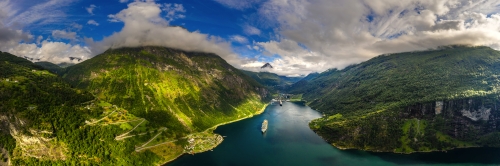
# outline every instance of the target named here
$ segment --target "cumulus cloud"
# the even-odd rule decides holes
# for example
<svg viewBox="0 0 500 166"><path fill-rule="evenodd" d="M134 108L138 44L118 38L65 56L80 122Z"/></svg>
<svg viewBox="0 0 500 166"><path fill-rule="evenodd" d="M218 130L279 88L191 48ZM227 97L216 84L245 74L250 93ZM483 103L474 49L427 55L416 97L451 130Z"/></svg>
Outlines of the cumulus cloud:
<svg viewBox="0 0 500 166"><path fill-rule="evenodd" d="M32 37L29 33L23 32L22 30L18 30L12 29L3 25L4 24L0 23L0 50L2 51L6 51L7 49L12 47L18 44L19 42L24 41L31 41Z"/></svg>
<svg viewBox="0 0 500 166"><path fill-rule="evenodd" d="M89 7L85 8L89 14L94 15L93 10L94 12L94 10L97 6L93 4L92 3Z"/></svg>
<svg viewBox="0 0 500 166"><path fill-rule="evenodd" d="M99 26L99 22L98 24L95 20L89 20L87 23L87 24L92 25Z"/></svg>
<svg viewBox="0 0 500 166"><path fill-rule="evenodd" d="M254 5L259 3L263 1L261 0L213 0L225 6L233 9L242 10L250 8L252 8Z"/></svg>
<svg viewBox="0 0 500 166"><path fill-rule="evenodd" d="M127 0L119 0L120 3L127 3L129 1Z"/></svg>
<svg viewBox="0 0 500 166"><path fill-rule="evenodd" d="M43 41L41 47L39 47L35 44L20 44L8 50L8 52L14 55L20 56L24 56L36 59L40 59L40 61L47 61L55 63L69 62L72 63L80 63L75 60L71 61L69 57L77 57L85 60L89 58L91 54L91 52L89 48L78 45L73 45L60 42L55 42Z"/></svg>
<svg viewBox="0 0 500 166"><path fill-rule="evenodd" d="M73 45L60 42L55 42L43 41L43 36L39 36L33 41L35 37L29 33L20 30L20 28L12 25L17 25L18 21L22 21L19 23L32 23L42 21L42 23L51 22L46 20L42 17L56 16L48 12L41 9L45 7L49 10L57 15L59 7L67 5L68 1L64 1L54 0L35 5L29 8L30 12L18 12L13 8L12 1L8 0L0 2L0 51L8 52L14 55L23 57L24 56L36 59L40 59L42 61L48 61L56 63L67 62L71 62L70 57L78 57L86 60L91 54L89 48L78 45ZM52 34L54 38L71 39L76 39L76 33L65 30L53 30ZM77 30L81 29L81 25L74 23L69 27ZM28 42L36 42L34 43L28 44ZM19 15L11 15L14 13ZM36 45L42 45L39 47Z"/></svg>
<svg viewBox="0 0 500 166"><path fill-rule="evenodd" d="M475 1L463 0L342 0L268 0L258 10L259 16L278 25L275 31L278 35L277 39L266 42L256 43L264 49L264 54L279 55L277 68L281 63L286 70L295 70L299 73L303 71L323 71L329 68L342 68L350 64L362 62L380 54L399 52L431 49L439 46L459 44L468 45L484 45L499 49L500 37L500 1L494 0L479 0ZM279 72L286 74L285 70Z"/></svg>
<svg viewBox="0 0 500 166"><path fill-rule="evenodd" d="M190 32L184 28L171 26L169 24L169 20L162 17L162 8L166 6L153 2L149 2L136 1L128 5L128 8L123 10L116 14L108 16L111 18L124 23L124 27L118 32L106 37L101 41L94 42L92 39L87 39L87 43L92 47L94 55L102 52L109 48L129 47L148 46L164 46L189 51L196 51L201 52L214 53L222 57L231 64L236 65L241 63L238 57L231 49L230 43L216 36L212 36L196 32Z"/></svg>

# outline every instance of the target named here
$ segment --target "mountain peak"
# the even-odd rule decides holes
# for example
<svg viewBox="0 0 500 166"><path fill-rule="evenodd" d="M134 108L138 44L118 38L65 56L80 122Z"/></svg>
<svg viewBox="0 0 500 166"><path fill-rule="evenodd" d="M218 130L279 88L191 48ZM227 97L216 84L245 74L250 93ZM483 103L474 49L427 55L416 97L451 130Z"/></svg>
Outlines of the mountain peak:
<svg viewBox="0 0 500 166"><path fill-rule="evenodd" d="M267 63L260 68L262 69L267 68L271 68L272 69L273 68L271 64Z"/></svg>
<svg viewBox="0 0 500 166"><path fill-rule="evenodd" d="M76 60L79 62L83 60L82 58L74 57L69 57L69 58L71 61Z"/></svg>

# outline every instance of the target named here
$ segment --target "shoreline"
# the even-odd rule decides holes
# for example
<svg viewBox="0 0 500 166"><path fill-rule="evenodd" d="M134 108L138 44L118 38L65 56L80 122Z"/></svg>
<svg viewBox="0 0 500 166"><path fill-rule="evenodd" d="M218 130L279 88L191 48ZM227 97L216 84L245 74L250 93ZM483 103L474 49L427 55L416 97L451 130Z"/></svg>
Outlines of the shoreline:
<svg viewBox="0 0 500 166"><path fill-rule="evenodd" d="M224 125L232 123L246 119L253 117L253 116L262 114L269 105L269 103L266 103L260 111L256 112L255 113L245 117L238 119L227 122L221 123L207 129L201 132L206 132L210 130L214 130L218 127ZM161 166L162 166L167 164L175 160L184 155L187 155L187 153L184 153L184 152L179 155L161 164L158 165ZM216 148L218 146L217 144ZM216 147L212 148L213 149ZM205 150L204 152L206 152Z"/></svg>
<svg viewBox="0 0 500 166"><path fill-rule="evenodd" d="M356 150L368 152L379 153L391 153L396 154L409 155L419 153L424 153L441 152L445 152L453 150L461 149L476 148L480 148L483 146L475 146L461 147L457 147L444 150L439 150L421 151L404 152L386 151L369 150L354 148L347 148L338 146L333 143L329 143L329 144L338 149L343 151L348 150Z"/></svg>
<svg viewBox="0 0 500 166"><path fill-rule="evenodd" d="M205 132L209 130L215 130L217 127L231 123L232 123L246 119L253 117L253 116L262 114L265 110L269 104L267 104L269 103L265 104L261 110L250 115L242 118L230 121L218 124L214 126L209 128L202 132Z"/></svg>

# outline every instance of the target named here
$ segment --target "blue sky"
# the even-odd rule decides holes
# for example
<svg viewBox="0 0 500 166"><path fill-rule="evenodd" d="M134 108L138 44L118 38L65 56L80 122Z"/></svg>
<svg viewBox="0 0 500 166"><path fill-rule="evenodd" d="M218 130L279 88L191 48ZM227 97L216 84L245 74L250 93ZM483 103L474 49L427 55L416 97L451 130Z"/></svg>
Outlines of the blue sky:
<svg viewBox="0 0 500 166"><path fill-rule="evenodd" d="M170 47L192 51L215 52L237 68L256 71L266 62L270 62L275 68L271 71L283 75L305 75L312 72L320 72L332 68L342 68L348 65L361 62L381 54L409 51L432 49L442 45L462 44L471 45L485 45L500 50L500 2L495 0L382 0L378 1L364 0L155 0L105 0L2 0L0 4L0 51L6 51L19 56L27 56L57 63L69 61L69 55L87 59L110 48L131 46L154 45ZM187 30L182 29L174 26L181 26Z"/></svg>
<svg viewBox="0 0 500 166"><path fill-rule="evenodd" d="M92 38L97 41L102 40L105 36L109 36L114 32L120 31L123 26L123 22L110 22L108 15L117 13L126 8L129 3L120 3L118 0L114 1L89 0L80 2L75 1L69 5L59 9L66 14L60 18L46 22L48 20L43 19L24 25L22 29L36 36L42 36L45 38L52 37L52 30L67 30L73 32L77 32L79 38ZM169 23L172 26L181 26L191 31L198 31L201 33L222 37L230 41L233 35L239 35L246 38L249 42L256 41L265 41L269 40L268 35L247 35L244 30L245 26L249 26L244 19L245 15L251 14L256 9L251 9L243 11L228 8L214 1L182 0L171 0L167 1L155 1L158 3L181 4L186 12L182 13L186 17L182 19L175 19ZM252 49L248 49L246 45L238 42L232 42L236 52L244 56L254 56L260 54ZM31 7L42 4L45 1L33 1L23 0L14 3L19 9L28 11ZM81 39L77 41L73 41L70 39L52 39L53 41L74 42L84 45L86 43ZM268 34L273 32L268 29L258 29L263 34ZM93 26L87 22L92 19L99 25ZM82 25L82 29L74 28L74 24ZM19 22L23 22L22 18Z"/></svg>

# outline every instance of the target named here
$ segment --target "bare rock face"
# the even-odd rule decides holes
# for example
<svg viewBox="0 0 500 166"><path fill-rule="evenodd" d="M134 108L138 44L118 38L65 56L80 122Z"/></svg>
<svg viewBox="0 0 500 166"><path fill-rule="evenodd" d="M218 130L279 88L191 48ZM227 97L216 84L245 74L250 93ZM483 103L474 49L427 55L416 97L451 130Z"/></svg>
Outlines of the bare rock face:
<svg viewBox="0 0 500 166"><path fill-rule="evenodd" d="M492 132L496 131L496 128L500 127L498 119L500 119L499 111L496 105L500 104L499 100L493 98L481 97L476 98L460 99L458 100L438 101L430 103L412 105L407 107L406 110L401 113L400 117L406 119L414 118L427 120L434 122L437 117L440 117L445 120L445 126L448 126L449 130L444 132L453 137L458 138L464 137L472 132L476 133L476 137L480 137L491 133Z"/></svg>
<svg viewBox="0 0 500 166"><path fill-rule="evenodd" d="M443 107L443 101L436 101L435 113L436 115L441 114Z"/></svg>
<svg viewBox="0 0 500 166"><path fill-rule="evenodd" d="M488 121L491 113L491 108L486 108L482 107L477 110L467 110L465 109L461 110L462 115L474 121L483 120Z"/></svg>
<svg viewBox="0 0 500 166"><path fill-rule="evenodd" d="M8 132L16 141L17 150L15 151L14 156L32 157L40 159L44 159L56 161L59 160L65 160L68 149L65 144L57 141L52 138L48 138L42 135L45 134L52 134L52 131L44 131L27 128L26 123L21 119L14 116L10 117L4 115L0 115L0 122L3 122L0 126L4 132Z"/></svg>

